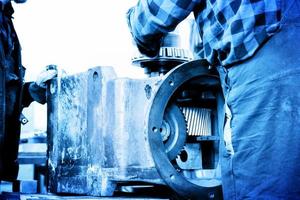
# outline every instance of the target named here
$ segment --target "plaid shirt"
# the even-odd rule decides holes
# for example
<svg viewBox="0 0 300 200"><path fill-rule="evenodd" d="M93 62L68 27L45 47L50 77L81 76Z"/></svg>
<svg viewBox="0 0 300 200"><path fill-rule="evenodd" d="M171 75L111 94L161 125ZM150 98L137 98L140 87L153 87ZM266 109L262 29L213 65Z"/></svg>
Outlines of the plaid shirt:
<svg viewBox="0 0 300 200"><path fill-rule="evenodd" d="M175 29L178 23L185 19L192 11L199 26L199 34L201 38L203 47L200 57L207 59L211 65L221 65L225 66L250 57L267 38L276 33L279 28L281 16L280 5L280 0L186 0L140 0L137 5L129 10L127 14L129 27L134 38L141 52L148 55L153 56L158 52L160 41L165 34Z"/></svg>

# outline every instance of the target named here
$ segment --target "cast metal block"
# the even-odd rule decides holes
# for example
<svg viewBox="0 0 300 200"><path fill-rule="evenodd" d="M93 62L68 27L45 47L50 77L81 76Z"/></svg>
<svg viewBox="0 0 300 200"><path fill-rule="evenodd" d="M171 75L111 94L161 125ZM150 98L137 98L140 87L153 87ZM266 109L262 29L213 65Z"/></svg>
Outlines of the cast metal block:
<svg viewBox="0 0 300 200"><path fill-rule="evenodd" d="M99 196L112 196L118 185L145 184L167 185L182 196L189 198L200 197L206 199L219 199L221 195L221 187L219 157L219 142L221 135L219 123L222 113L218 111L222 106L218 77L212 74L203 61L193 61L174 68L165 75L143 79L118 78L111 67L99 67L91 69L86 72L68 76L59 76L50 83L48 90L48 150L49 188L52 193L66 193ZM184 115L184 110L195 110L199 117L189 117ZM198 106L205 101L210 113L204 116L206 110ZM183 159L182 150L186 153L189 158ZM195 134L188 135L187 130L194 130ZM197 123L191 123L190 119L197 119ZM204 136L200 129L208 130ZM186 94L191 94L194 99L190 99ZM193 129L191 125L200 125ZM194 90L199 94L194 95Z"/></svg>

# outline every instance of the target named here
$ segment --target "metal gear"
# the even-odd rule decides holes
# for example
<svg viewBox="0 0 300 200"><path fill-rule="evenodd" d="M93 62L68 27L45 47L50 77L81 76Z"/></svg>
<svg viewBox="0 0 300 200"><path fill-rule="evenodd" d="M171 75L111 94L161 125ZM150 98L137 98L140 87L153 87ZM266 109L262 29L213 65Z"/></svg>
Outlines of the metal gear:
<svg viewBox="0 0 300 200"><path fill-rule="evenodd" d="M210 86L214 89L219 91L220 88L217 75L211 73L212 71L208 68L209 64L204 60L195 60L178 66L167 73L160 85L152 100L152 104L147 117L148 137L151 151L157 170L164 182L174 190L177 194L186 199L207 199L216 198L214 199L222 198L222 190L221 183L217 181L211 184L206 181L196 182L189 179L179 172L178 170L170 160L165 150L165 145L161 139L161 135L158 134L163 121L164 113L170 100L177 90L186 83L196 78L205 86Z"/></svg>
<svg viewBox="0 0 300 200"><path fill-rule="evenodd" d="M198 107L192 107L188 106L190 107L181 107L181 110L185 118L187 125L187 130L188 136L211 136L212 132L212 128L211 115L212 110L210 109Z"/></svg>
<svg viewBox="0 0 300 200"><path fill-rule="evenodd" d="M164 143L168 157L171 160L176 159L177 156L183 148L185 144L187 135L187 124L184 116L181 110L174 104L170 104L172 105L168 106L165 112L162 127L161 133Z"/></svg>

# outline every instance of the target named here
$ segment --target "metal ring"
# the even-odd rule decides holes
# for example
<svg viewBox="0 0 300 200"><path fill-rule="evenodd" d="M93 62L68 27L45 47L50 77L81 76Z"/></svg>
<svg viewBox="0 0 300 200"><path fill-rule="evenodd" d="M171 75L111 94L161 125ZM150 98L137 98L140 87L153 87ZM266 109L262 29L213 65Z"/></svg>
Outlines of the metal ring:
<svg viewBox="0 0 300 200"><path fill-rule="evenodd" d="M208 68L208 63L203 60L197 60L182 64L173 69L168 73L166 74L153 98L152 105L149 111L147 129L148 127L148 137L153 158L157 169L160 175L167 185L169 186L177 193L181 196L190 199L217 199L222 198L222 194L221 185L217 185L212 187L207 187L194 184L189 181L183 176L179 174L169 160L164 147L159 130L162 124L164 112L170 99L178 88L188 81L197 77L205 77L209 76L217 78L217 76L212 76Z"/></svg>

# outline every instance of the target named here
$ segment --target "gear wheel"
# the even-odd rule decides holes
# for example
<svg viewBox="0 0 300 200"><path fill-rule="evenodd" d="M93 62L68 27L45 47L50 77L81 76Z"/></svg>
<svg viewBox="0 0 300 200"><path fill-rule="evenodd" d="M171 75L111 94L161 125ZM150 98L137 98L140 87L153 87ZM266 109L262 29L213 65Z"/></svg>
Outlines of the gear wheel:
<svg viewBox="0 0 300 200"><path fill-rule="evenodd" d="M161 132L165 147L167 155L170 160L176 159L177 155L183 150L186 140L187 136L187 124L184 116L182 112L179 108L179 107L174 104L170 104L172 105L168 106L165 112Z"/></svg>

